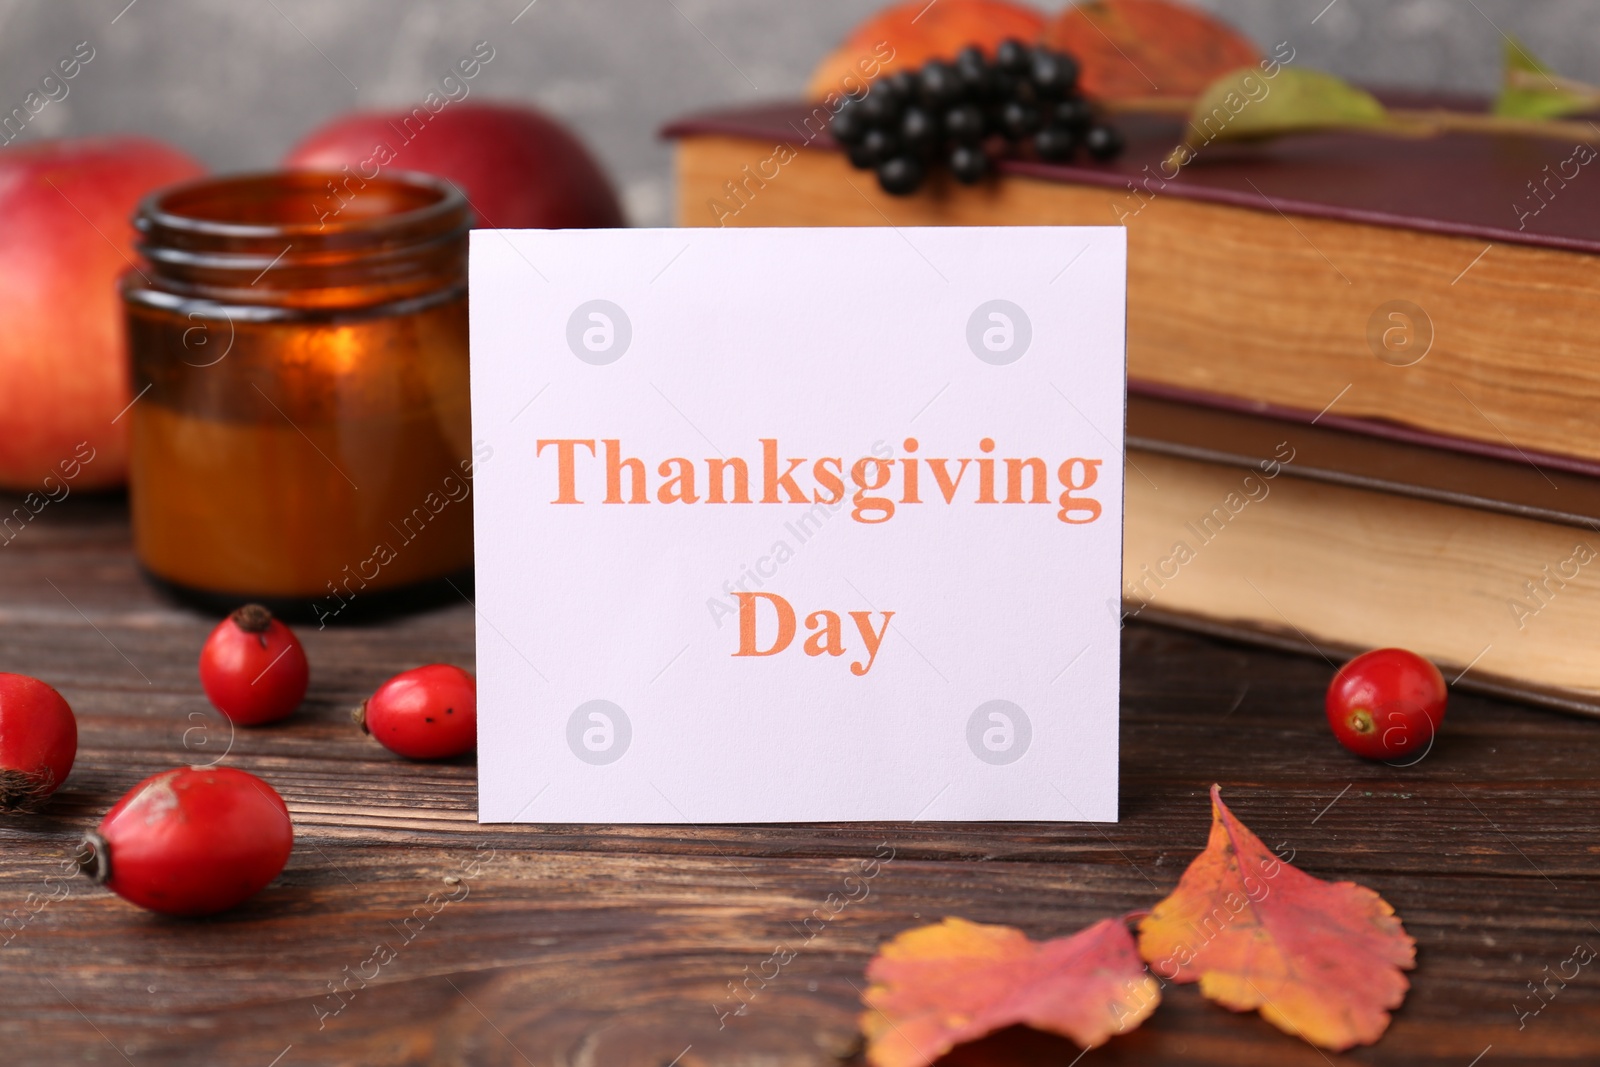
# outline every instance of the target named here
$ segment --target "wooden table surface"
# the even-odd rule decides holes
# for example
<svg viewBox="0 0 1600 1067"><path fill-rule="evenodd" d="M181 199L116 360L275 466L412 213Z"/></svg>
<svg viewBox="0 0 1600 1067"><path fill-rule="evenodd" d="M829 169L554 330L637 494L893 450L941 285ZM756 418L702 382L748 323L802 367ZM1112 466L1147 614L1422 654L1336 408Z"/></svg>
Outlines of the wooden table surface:
<svg viewBox="0 0 1600 1067"><path fill-rule="evenodd" d="M61 870L80 836L131 785L162 768L214 760L229 746L228 727L207 710L194 665L211 620L160 600L135 572L122 499L75 497L49 507L0 551L0 669L34 674L58 687L78 713L82 741L74 774L41 815L0 817L0 1063L17 1064L471 1065L831 1065L860 1056L855 1026L864 967L883 937L947 915L1017 925L1035 937L1055 936L1160 899L1207 839L1207 786L1219 781L1233 810L1271 846L1283 845L1310 874L1362 881L1393 904L1419 945L1412 994L1377 1047L1325 1055L1250 1015L1233 1015L1178 987L1145 1027L1081 1057L1082 1065L1600 1064L1600 962L1563 985L1553 977L1581 944L1600 948L1600 723L1457 694L1442 738L1424 762L1404 772L1355 760L1330 740L1320 709L1327 665L1139 626L1125 632L1120 824L925 824L668 827L477 826L472 762L421 765L395 759L352 729L346 711L393 672L431 660L472 665L474 617L466 603L376 627L301 631L313 667L310 698L291 723L238 733L223 761L266 777L286 799L298 834L285 874L245 907L206 922L156 918ZM1071 1044L1016 1031L953 1055L950 1063L1075 1063ZM823 903L871 856L890 856L861 898L831 916ZM745 1000L730 991L750 975L776 973Z"/></svg>

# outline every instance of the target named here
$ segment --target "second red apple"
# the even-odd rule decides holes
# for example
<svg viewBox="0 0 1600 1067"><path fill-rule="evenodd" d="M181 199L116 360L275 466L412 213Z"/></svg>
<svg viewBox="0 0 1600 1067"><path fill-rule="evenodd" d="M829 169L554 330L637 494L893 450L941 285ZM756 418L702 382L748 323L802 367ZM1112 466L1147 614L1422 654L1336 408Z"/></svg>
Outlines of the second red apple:
<svg viewBox="0 0 1600 1067"><path fill-rule="evenodd" d="M283 162L290 167L336 171L348 167L347 177L338 182L318 212L337 214L342 198L358 196L361 181L391 170L420 171L449 180L462 189L478 216L478 225L499 228L594 228L623 226L622 210L610 182L583 144L562 125L532 108L516 104L450 104L434 115L422 108L409 111L355 113L335 120L315 130L290 151Z"/></svg>

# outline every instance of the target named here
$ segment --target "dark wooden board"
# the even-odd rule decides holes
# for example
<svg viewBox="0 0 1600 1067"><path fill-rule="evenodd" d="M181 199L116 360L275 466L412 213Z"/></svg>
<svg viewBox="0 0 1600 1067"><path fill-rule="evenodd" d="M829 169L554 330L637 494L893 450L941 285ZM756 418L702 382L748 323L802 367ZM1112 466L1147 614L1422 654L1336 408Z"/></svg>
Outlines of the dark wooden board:
<svg viewBox="0 0 1600 1067"><path fill-rule="evenodd" d="M1421 764L1403 771L1356 761L1331 741L1320 711L1327 664L1142 626L1125 631L1119 824L912 824L731 827L478 827L472 762L418 765L393 758L352 729L346 711L391 673L429 660L472 664L474 620L467 604L363 628L300 629L314 669L308 705L288 724L237 733L224 760L271 780L291 807L298 838L285 874L250 904L215 920L180 922L149 916L83 881L58 877L78 838L128 786L163 768L215 759L229 745L228 728L206 709L194 663L212 620L161 600L137 576L121 498L74 498L51 506L0 551L0 669L31 673L58 686L80 716L81 746L74 774L43 814L0 820L0 1063L19 1064L473 1065L830 1065L853 1057L864 966L883 937L947 914L1016 925L1042 938L1159 900L1205 841L1212 781L1247 825L1313 875L1362 881L1392 903L1419 944L1412 994L1377 1047L1326 1055L1250 1016L1233 1015L1178 987L1149 1023L1076 1061L1094 1065L1547 1064L1600 1062L1600 966L1590 964L1531 1017L1531 992L1583 943L1600 949L1600 723L1457 693L1441 740ZM952 1063L1072 1063L1072 1045L1014 1032L959 1052ZM826 907L866 857L894 856L837 915ZM739 1013L733 986L773 969ZM779 969L766 962L780 944L794 957Z"/></svg>

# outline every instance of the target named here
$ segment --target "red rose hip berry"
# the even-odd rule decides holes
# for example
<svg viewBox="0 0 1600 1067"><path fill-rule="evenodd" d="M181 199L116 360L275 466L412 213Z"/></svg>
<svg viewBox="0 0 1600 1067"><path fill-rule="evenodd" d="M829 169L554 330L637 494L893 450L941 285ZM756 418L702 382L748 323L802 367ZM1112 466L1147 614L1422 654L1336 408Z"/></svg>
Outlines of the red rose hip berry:
<svg viewBox="0 0 1600 1067"><path fill-rule="evenodd" d="M387 748L404 757L419 760L443 759L472 751L476 744L476 687L474 677L453 665L435 664L404 671L387 681L353 714L358 724Z"/></svg>
<svg viewBox="0 0 1600 1067"><path fill-rule="evenodd" d="M202 649L199 664L200 680L209 700L226 717L238 725L258 725L284 719L300 705L308 688L309 670L304 651L292 631L261 605L252 604L239 608L213 630Z"/></svg>
<svg viewBox="0 0 1600 1067"><path fill-rule="evenodd" d="M1326 715L1336 737L1349 750L1368 759L1393 760L1420 750L1417 761L1430 749L1446 711L1447 686L1438 669L1428 660L1404 649L1386 648L1363 653L1340 668L1329 687L1325 702Z"/></svg>
<svg viewBox="0 0 1600 1067"><path fill-rule="evenodd" d="M167 915L188 917L209 915L231 908L255 895L281 872L292 849L293 833L287 808L272 787L254 775L233 768L216 767L203 769L181 768L152 776L133 788L104 816L97 830L86 836L78 861L84 873L134 904Z"/></svg>
<svg viewBox="0 0 1600 1067"><path fill-rule="evenodd" d="M33 811L64 782L74 763L77 743L77 726L71 708L55 689L43 682L20 674L0 673L0 812Z"/></svg>

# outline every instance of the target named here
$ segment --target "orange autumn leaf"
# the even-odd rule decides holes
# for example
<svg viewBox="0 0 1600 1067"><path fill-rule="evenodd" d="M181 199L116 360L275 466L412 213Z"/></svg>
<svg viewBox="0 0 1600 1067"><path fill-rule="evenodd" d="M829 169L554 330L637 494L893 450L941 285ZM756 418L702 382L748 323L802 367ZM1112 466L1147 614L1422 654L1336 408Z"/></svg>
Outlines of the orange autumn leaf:
<svg viewBox="0 0 1600 1067"><path fill-rule="evenodd" d="M866 1012L860 1017L870 1063L878 1067L924 1067L955 1047L1017 1023L1067 1037L1086 1048L1102 1044L1113 1035L1135 1029L1160 1001L1159 987L1140 962L1133 940L1122 919L1105 919L1069 937L1034 943L1016 928L948 918L941 923L908 930L884 945L867 969Z"/></svg>
<svg viewBox="0 0 1600 1067"><path fill-rule="evenodd" d="M841 45L818 64L808 84L808 97L821 100L829 94L859 91L855 87L893 70L918 68L930 59L951 59L966 45L975 44L991 54L998 43L1010 37L1030 43L1036 40L1046 24L1044 15L1030 6L1005 0L913 0L888 7L858 24Z"/></svg>
<svg viewBox="0 0 1600 1067"><path fill-rule="evenodd" d="M1213 822L1207 849L1188 866L1176 889L1140 922L1138 948L1156 976L1181 983L1198 981L1204 996L1235 1011L1257 1010L1276 1027L1334 1051L1376 1041L1389 1025L1389 1011L1399 1006L1410 984L1400 970L1414 967L1415 945L1388 904L1373 891L1350 882L1328 883L1310 876L1274 856L1223 804L1218 786L1211 788Z"/></svg>
<svg viewBox="0 0 1600 1067"><path fill-rule="evenodd" d="M1262 57L1255 44L1225 23L1189 5L1168 0L1091 0L1067 8L1044 30L1043 43L1077 57L1081 66L1080 83L1086 95L1103 99L1154 97L1187 98L1195 96L1226 72L1258 63Z"/></svg>

